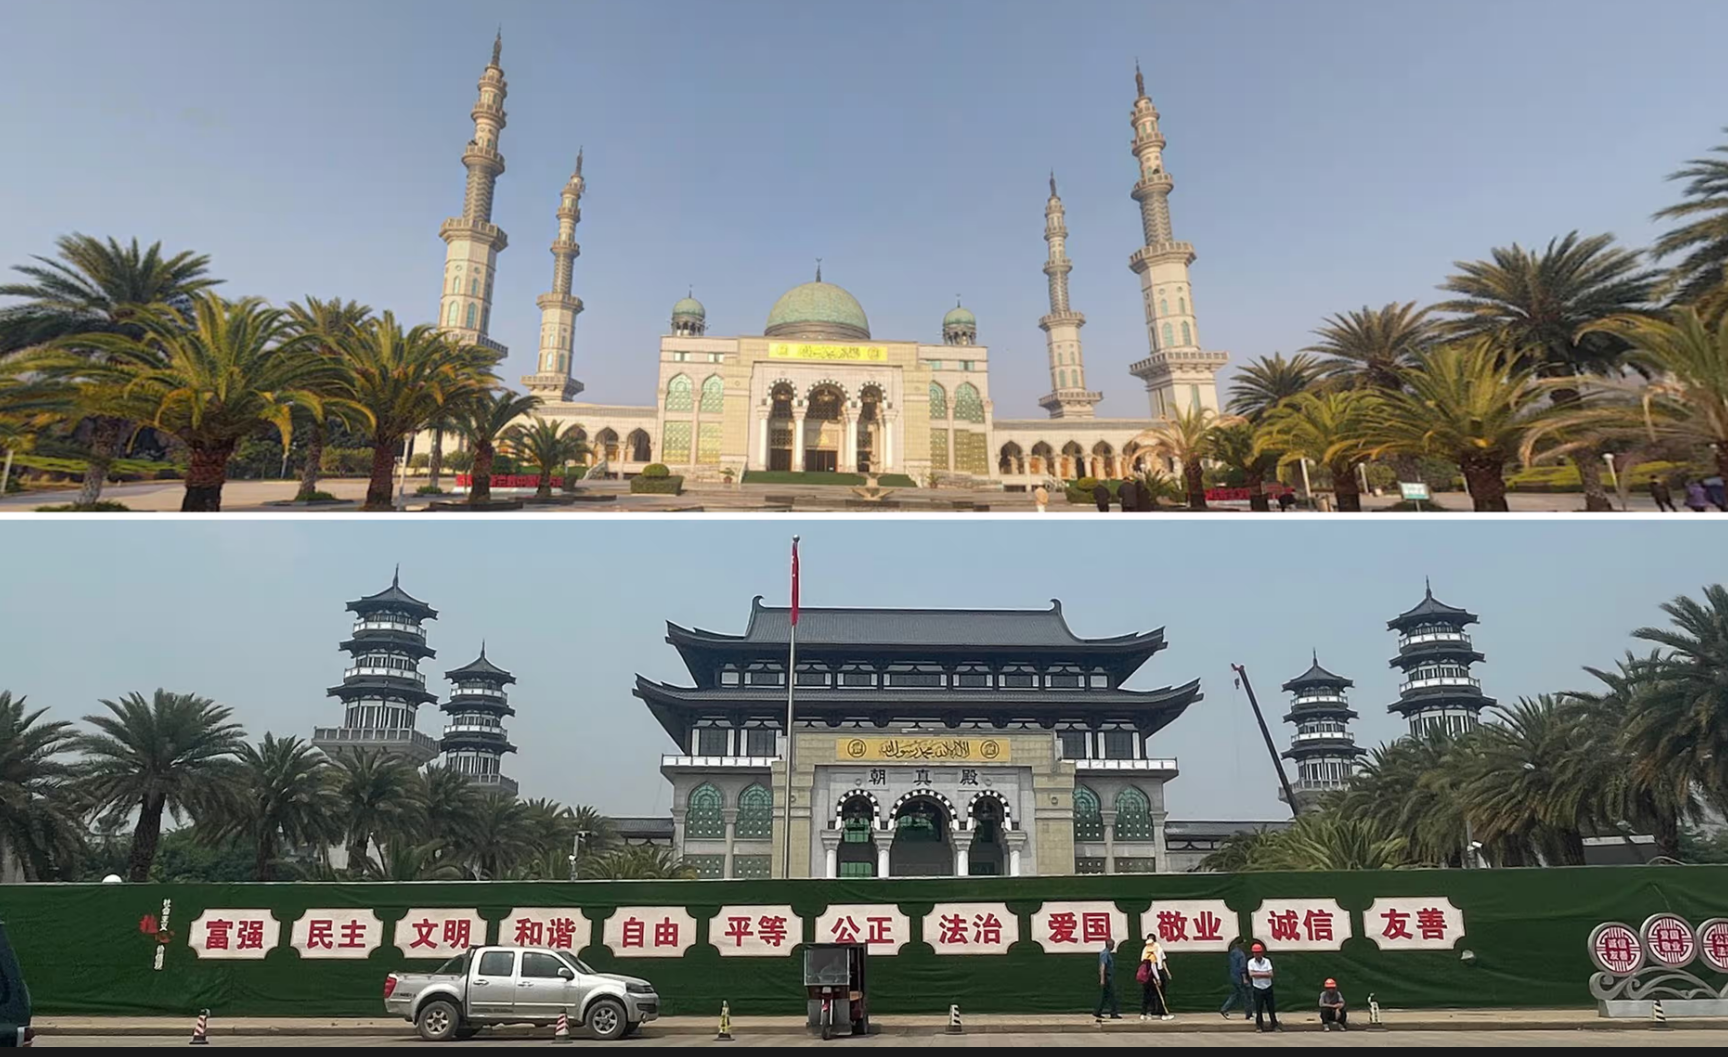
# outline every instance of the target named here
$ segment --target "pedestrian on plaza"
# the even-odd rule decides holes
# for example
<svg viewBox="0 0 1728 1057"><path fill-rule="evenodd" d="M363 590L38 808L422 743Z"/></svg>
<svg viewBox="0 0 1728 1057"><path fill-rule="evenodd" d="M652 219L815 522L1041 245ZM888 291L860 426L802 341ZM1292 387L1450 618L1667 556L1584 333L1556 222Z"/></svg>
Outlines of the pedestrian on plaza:
<svg viewBox="0 0 1728 1057"><path fill-rule="evenodd" d="M1175 1019L1170 1010L1165 996L1170 978L1166 953L1155 935L1149 935L1144 944L1137 976L1143 988L1141 1021L1150 1020L1153 1016L1166 1021Z"/></svg>
<svg viewBox="0 0 1728 1057"><path fill-rule="evenodd" d="M1706 493L1702 483L1697 480L1688 480L1685 485L1686 498L1685 503L1689 510L1696 512L1704 512L1707 507Z"/></svg>
<svg viewBox="0 0 1728 1057"><path fill-rule="evenodd" d="M1251 991L1247 969L1248 958L1244 948L1244 942L1239 936L1230 945L1228 953L1228 981L1232 990L1219 1011L1224 1020L1230 1019L1230 1010L1238 1005L1242 1008L1244 1020L1252 1019Z"/></svg>
<svg viewBox="0 0 1728 1057"><path fill-rule="evenodd" d="M1038 484L1033 491L1033 495L1036 511L1041 514L1046 513L1049 501L1049 493L1047 489L1043 484Z"/></svg>
<svg viewBox="0 0 1728 1057"><path fill-rule="evenodd" d="M1708 500L1721 511L1728 512L1728 486L1724 485L1724 480L1720 474L1715 474L1703 480L1702 484Z"/></svg>
<svg viewBox="0 0 1728 1057"><path fill-rule="evenodd" d="M1324 981L1324 988L1319 998L1320 1017L1324 1031L1331 1031L1335 1023L1339 1031L1347 1030L1347 1015L1344 1001L1335 979L1329 978Z"/></svg>
<svg viewBox="0 0 1728 1057"><path fill-rule="evenodd" d="M1652 476L1648 483L1649 492L1659 511L1676 512L1671 491L1667 483L1658 476Z"/></svg>
<svg viewBox="0 0 1728 1057"><path fill-rule="evenodd" d="M1121 1019L1117 998L1113 988L1113 946L1110 940L1104 940L1099 954L1098 963L1099 994L1095 1006L1094 1019L1102 1022L1105 1005L1109 1006L1111 1019Z"/></svg>
<svg viewBox="0 0 1728 1057"><path fill-rule="evenodd" d="M1288 512L1295 504L1295 498L1291 491L1286 490L1278 495L1278 507L1280 512Z"/></svg>
<svg viewBox="0 0 1728 1057"><path fill-rule="evenodd" d="M1247 964L1248 975L1253 992L1255 1020L1257 1031L1281 1031L1282 1027L1277 1020L1275 995L1273 988L1274 969L1261 943L1256 942L1251 945L1251 956Z"/></svg>
<svg viewBox="0 0 1728 1057"><path fill-rule="evenodd" d="M1104 513L1109 513L1112 496L1106 480L1101 479L1096 481L1093 491L1093 495L1098 511Z"/></svg>
<svg viewBox="0 0 1728 1057"><path fill-rule="evenodd" d="M1140 508L1139 497L1140 487L1137 481L1131 476L1125 476L1121 481L1118 488L1118 498L1122 512L1137 512Z"/></svg>
<svg viewBox="0 0 1728 1057"><path fill-rule="evenodd" d="M1138 502L1137 509L1141 512L1152 512L1156 510L1157 502L1152 490L1144 482L1140 482L1137 489L1137 496Z"/></svg>

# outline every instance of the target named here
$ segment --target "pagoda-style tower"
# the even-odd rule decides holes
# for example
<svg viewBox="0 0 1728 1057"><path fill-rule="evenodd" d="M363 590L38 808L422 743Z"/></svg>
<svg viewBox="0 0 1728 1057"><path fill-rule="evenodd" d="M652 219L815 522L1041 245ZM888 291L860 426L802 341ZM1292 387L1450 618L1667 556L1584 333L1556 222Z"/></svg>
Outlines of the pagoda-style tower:
<svg viewBox="0 0 1728 1057"><path fill-rule="evenodd" d="M505 171L504 157L499 153L499 136L506 123L504 104L507 88L500 62L501 34L494 44L492 58L478 83L479 97L471 112L475 130L461 158L468 172L462 216L444 220L439 233L448 246L438 321L441 329L461 341L494 350L501 360L508 350L488 337L497 254L507 247L506 233L490 221L496 178Z"/></svg>
<svg viewBox="0 0 1728 1057"><path fill-rule="evenodd" d="M568 402L583 390L583 385L572 377L573 326L583 307L582 300L571 293L573 265L581 250L575 238L575 228L580 219L580 198L585 188L582 172L582 153L579 149L574 171L561 192L560 205L557 211L558 236L550 248L555 261L553 289L535 301L542 312L538 372L521 379L529 392L547 402Z"/></svg>
<svg viewBox="0 0 1728 1057"><path fill-rule="evenodd" d="M508 704L505 686L515 682L514 675L488 661L483 643L478 659L444 674L453 686L449 701L440 707L449 717L440 746L444 755L444 765L466 776L483 790L515 797L518 786L514 779L501 775L502 754L516 751L503 726L503 719L516 711Z"/></svg>
<svg viewBox="0 0 1728 1057"><path fill-rule="evenodd" d="M1215 375L1228 359L1226 353L1202 351L1188 270L1195 258L1193 245L1174 240L1168 197L1175 183L1161 162L1166 140L1159 128L1159 113L1145 92L1144 79L1136 63L1137 96L1130 114L1135 133L1131 149L1139 164L1139 177L1131 195L1140 207L1144 245L1130 257L1130 269L1140 277L1151 356L1130 366L1130 372L1147 385L1153 418L1164 418L1201 408L1219 411Z"/></svg>
<svg viewBox="0 0 1728 1057"><path fill-rule="evenodd" d="M1343 788L1356 771L1357 759L1365 753L1355 743L1348 724L1359 715L1349 705L1345 691L1354 684L1352 680L1333 674L1320 666L1315 655L1309 670L1282 685L1282 689L1293 695L1290 710L1282 719L1297 726L1290 747L1282 756L1296 762L1298 774L1293 786L1298 812L1307 810L1327 791Z"/></svg>
<svg viewBox="0 0 1728 1057"><path fill-rule="evenodd" d="M330 756L354 748L384 749L408 758L418 767L439 754L438 742L415 729L417 707L436 701L436 695L426 692L424 676L418 670L419 661L436 655L427 645L423 621L437 618L436 610L401 590L397 575L388 589L346 604L346 608L356 614L351 637L339 646L352 657L341 684L326 691L343 702L344 714L341 727L315 727L313 744Z"/></svg>
<svg viewBox="0 0 1728 1057"><path fill-rule="evenodd" d="M1434 727L1454 735L1478 727L1480 711L1496 702L1482 694L1479 680L1472 675L1471 666L1486 659L1475 650L1465 626L1479 621L1477 615L1435 600L1429 583L1423 601L1387 623L1389 629L1398 631L1398 655L1388 663L1403 672L1398 701L1387 710L1406 716L1412 736Z"/></svg>
<svg viewBox="0 0 1728 1057"><path fill-rule="evenodd" d="M1066 230L1063 207L1052 172L1050 179L1050 196L1047 202L1045 238L1048 245L1048 258L1043 270L1047 277L1050 312L1039 320L1039 327L1046 332L1052 390L1038 402L1054 418L1093 419L1095 406L1101 399L1101 393L1086 390L1080 332L1085 316L1069 307L1068 276L1073 266L1065 251Z"/></svg>

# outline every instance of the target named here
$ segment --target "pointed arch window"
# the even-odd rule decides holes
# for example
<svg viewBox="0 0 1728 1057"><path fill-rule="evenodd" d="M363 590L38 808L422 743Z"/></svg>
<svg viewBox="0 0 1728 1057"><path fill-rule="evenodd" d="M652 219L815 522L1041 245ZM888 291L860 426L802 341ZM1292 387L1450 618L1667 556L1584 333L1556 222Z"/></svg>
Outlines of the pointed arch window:
<svg viewBox="0 0 1728 1057"><path fill-rule="evenodd" d="M929 417L933 420L947 419L948 415L948 403L946 390L938 383L931 382L929 392Z"/></svg>
<svg viewBox="0 0 1728 1057"><path fill-rule="evenodd" d="M1171 324L1165 323L1162 328L1162 336L1164 345L1169 346L1174 344L1173 329Z"/></svg>
<svg viewBox="0 0 1728 1057"><path fill-rule="evenodd" d="M725 839L725 829L722 794L713 784L704 783L692 791L689 796L686 815L685 838L704 839Z"/></svg>
<svg viewBox="0 0 1728 1057"><path fill-rule="evenodd" d="M1186 320L1181 325L1183 337L1183 344L1188 345L1192 344L1191 326Z"/></svg>
<svg viewBox="0 0 1728 1057"><path fill-rule="evenodd" d="M479 288L478 277L471 276L469 280L469 288L468 292L470 296L477 296Z"/></svg>
<svg viewBox="0 0 1728 1057"><path fill-rule="evenodd" d="M711 375L703 382L701 390L700 410L704 413L719 413L723 408L724 385L719 375Z"/></svg>
<svg viewBox="0 0 1728 1057"><path fill-rule="evenodd" d="M1149 801L1145 794L1134 786L1121 789L1115 799L1116 814L1114 836L1116 840L1151 840L1154 834Z"/></svg>
<svg viewBox="0 0 1728 1057"><path fill-rule="evenodd" d="M1085 786L1077 786L1074 793L1074 808L1073 831L1074 839L1096 841L1104 838L1100 803L1095 793Z"/></svg>
<svg viewBox="0 0 1728 1057"><path fill-rule="evenodd" d="M1179 313L1185 315L1188 313L1185 297L1179 297L1178 301L1179 303Z"/></svg>
<svg viewBox="0 0 1728 1057"><path fill-rule="evenodd" d="M740 794L738 804L739 808L735 829L735 836L740 839L767 839L772 837L773 809L772 793L762 785L751 785Z"/></svg>
<svg viewBox="0 0 1728 1057"><path fill-rule="evenodd" d="M681 374L675 376L668 382L664 408L668 411L680 411L687 412L693 410L693 384L688 376Z"/></svg>
<svg viewBox="0 0 1728 1057"><path fill-rule="evenodd" d="M466 326L471 329L475 328L477 315L477 306L473 303L468 303L466 311Z"/></svg>
<svg viewBox="0 0 1728 1057"><path fill-rule="evenodd" d="M963 383L956 389L954 404L954 416L956 420L982 424L985 420L983 404L979 390L970 383Z"/></svg>
<svg viewBox="0 0 1728 1057"><path fill-rule="evenodd" d="M1161 298L1159 301L1159 315L1164 316L1169 314L1168 304L1166 299Z"/></svg>
<svg viewBox="0 0 1728 1057"><path fill-rule="evenodd" d="M447 314L446 325L450 326L454 326L458 323L459 303L452 300Z"/></svg>

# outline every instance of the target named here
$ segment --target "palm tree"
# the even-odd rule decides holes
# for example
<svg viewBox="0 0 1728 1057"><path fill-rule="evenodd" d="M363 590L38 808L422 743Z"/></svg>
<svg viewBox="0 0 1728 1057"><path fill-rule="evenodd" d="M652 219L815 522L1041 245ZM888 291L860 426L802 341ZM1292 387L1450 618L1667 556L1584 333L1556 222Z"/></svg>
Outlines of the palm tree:
<svg viewBox="0 0 1728 1057"><path fill-rule="evenodd" d="M573 423L558 423L535 416L531 424L516 424L505 434L513 453L536 466L539 473L535 499L550 500L553 476L569 463L581 461L588 453L588 446L578 434L581 428Z"/></svg>
<svg viewBox="0 0 1728 1057"><path fill-rule="evenodd" d="M75 858L80 848L81 828L70 783L74 770L62 756L71 749L75 735L67 721L43 721L46 708L26 712L24 696L14 698L10 691L0 691L0 865L9 857L17 862L26 881L52 880Z"/></svg>
<svg viewBox="0 0 1728 1057"><path fill-rule="evenodd" d="M1580 239L1576 230L1538 252L1518 246L1493 249L1490 261L1454 262L1460 273L1449 277L1440 288L1462 296L1436 305L1436 309L1457 314L1441 325L1446 335L1457 338L1489 338L1516 352L1520 362L1546 379L1577 378L1585 374L1616 374L1629 345L1622 337L1591 325L1618 316L1647 314L1657 289L1658 273L1644 267L1638 253L1613 246L1613 235L1603 234ZM1592 449L1577 452L1575 460L1588 511L1612 510L1601 480L1600 453ZM1556 407L1580 402L1579 387L1557 384L1549 391Z"/></svg>
<svg viewBox="0 0 1728 1057"><path fill-rule="evenodd" d="M240 745L228 788L199 829L206 829L210 843L245 840L254 851L253 880L269 881L285 852L337 838L341 832L335 821L339 807L331 791L328 762L317 749L295 737L278 738L267 732L259 746Z"/></svg>
<svg viewBox="0 0 1728 1057"><path fill-rule="evenodd" d="M357 332L371 317L372 309L368 306L335 298L325 301L308 295L302 302L288 304L287 311L289 325L293 332L313 338L313 348L318 355L341 362L343 343L352 340ZM328 391L308 393L316 399L306 402L308 429L301 478L296 500L310 500L317 490L329 414L344 410L340 399L341 381L338 377Z"/></svg>
<svg viewBox="0 0 1728 1057"><path fill-rule="evenodd" d="M372 320L343 344L349 380L343 396L362 410L372 434L373 462L364 510L393 510L392 484L395 462L405 439L437 419L443 408L492 383L493 354L479 346L461 345L424 324L404 331L390 311Z"/></svg>
<svg viewBox="0 0 1728 1057"><path fill-rule="evenodd" d="M1321 363L1313 357L1299 352L1286 361L1281 352L1249 362L1233 378L1229 391L1228 410L1256 422L1269 410L1285 399L1308 390L1321 378L1323 371Z"/></svg>
<svg viewBox="0 0 1728 1057"><path fill-rule="evenodd" d="M447 766L430 766L418 775L414 798L424 809L427 835L432 839L455 847L467 840L477 824L483 797L467 776Z"/></svg>
<svg viewBox="0 0 1728 1057"><path fill-rule="evenodd" d="M1336 800L1336 809L1343 817L1372 819L1383 831L1407 835L1411 861L1433 864L1462 865L1467 841L1466 802L1461 786L1459 762L1469 758L1470 738L1455 738L1432 728L1371 751L1349 786Z"/></svg>
<svg viewBox="0 0 1728 1057"><path fill-rule="evenodd" d="M1652 219L1688 221L1658 238L1650 253L1657 260L1685 253L1671 268L1665 286L1672 304L1693 305L1711 326L1728 314L1728 160L1714 156L1689 160L1686 167L1668 176L1670 180L1689 180L1683 191L1684 201L1657 212ZM1713 154L1728 154L1728 144L1711 149Z"/></svg>
<svg viewBox="0 0 1728 1057"><path fill-rule="evenodd" d="M538 396L517 394L509 389L476 393L455 407L451 423L473 454L469 503L482 506L490 501L491 472L499 439L511 429L516 420L533 411L540 403Z"/></svg>
<svg viewBox="0 0 1728 1057"><path fill-rule="evenodd" d="M1369 441L1379 398L1363 389L1321 393L1302 393L1285 401L1267 415L1255 437L1256 449L1260 454L1279 453L1279 462L1288 463L1307 458L1328 467L1340 512L1361 512L1360 491L1355 468L1370 457Z"/></svg>
<svg viewBox="0 0 1728 1057"><path fill-rule="evenodd" d="M1203 858L1199 866L1200 871L1226 873L1244 872L1252 868L1251 864L1278 838L1279 834L1265 829L1258 829L1231 834L1213 851Z"/></svg>
<svg viewBox="0 0 1728 1057"><path fill-rule="evenodd" d="M1672 619L1670 628L1645 627L1632 632L1635 638L1656 644L1663 652L1636 669L1644 684L1636 699L1636 712L1627 729L1627 740L1639 767L1651 781L1666 780L1674 800L1682 802L1694 786L1720 811L1728 810L1728 587L1718 584L1705 587L1703 603L1682 595L1660 607Z"/></svg>
<svg viewBox="0 0 1728 1057"><path fill-rule="evenodd" d="M1527 432L1544 420L1538 406L1543 389L1534 384L1534 370L1511 363L1491 341L1481 340L1439 348L1429 353L1421 365L1404 371L1405 391L1384 394L1376 403L1371 428L1375 454L1433 455L1460 465L1476 511L1507 511L1503 468L1517 455Z"/></svg>
<svg viewBox="0 0 1728 1057"><path fill-rule="evenodd" d="M1135 437L1132 442L1151 449L1154 454L1180 464L1189 510L1206 510L1203 460L1207 458L1211 432L1217 427L1232 425L1241 420L1236 416L1220 416L1209 408L1197 407L1166 416Z"/></svg>
<svg viewBox="0 0 1728 1057"><path fill-rule="evenodd" d="M481 797L472 830L459 840L456 849L461 858L475 869L476 879L493 880L505 878L535 857L538 835L532 828L532 817L526 805L508 796L486 795Z"/></svg>
<svg viewBox="0 0 1728 1057"><path fill-rule="evenodd" d="M1257 444L1257 429L1248 420L1214 428L1209 438L1206 453L1207 457L1241 473L1249 493L1250 509L1256 511L1270 511L1269 497L1265 493L1265 479L1276 472L1280 453L1263 450Z"/></svg>
<svg viewBox="0 0 1728 1057"><path fill-rule="evenodd" d="M1566 696L1590 759L1596 768L1595 781L1606 818L1615 823L1623 819L1651 830L1658 855L1678 859L1681 853L1680 838L1682 821L1701 818L1689 775L1663 775L1636 763L1638 758L1629 747L1628 734L1633 717L1638 716L1643 705L1640 699L1648 680L1642 675L1661 660L1658 650L1646 659L1628 653L1612 672L1588 667L1584 669L1605 686L1601 692L1571 692Z"/></svg>
<svg viewBox="0 0 1728 1057"><path fill-rule="evenodd" d="M416 796L417 786L414 766L402 756L380 749L359 749L337 755L330 770L333 812L347 850L347 869L351 875L359 875L369 863L369 848L375 843L381 848L406 841L408 834L424 830L424 806Z"/></svg>
<svg viewBox="0 0 1728 1057"><path fill-rule="evenodd" d="M164 258L159 241L141 252L136 238L128 245L74 233L55 240L59 259L35 256L36 264L14 267L31 281L0 285L0 297L22 297L26 302L0 310L0 356L87 333L142 337L135 319L222 283L208 276L208 256L184 252ZM121 415L108 414L115 407L99 400L83 406L90 413L78 416L79 404L70 405L71 422L86 439L86 469L76 506L89 509L97 502L113 461L123 454L134 431L132 422ZM85 347L87 356L98 360L102 353Z"/></svg>
<svg viewBox="0 0 1728 1057"><path fill-rule="evenodd" d="M450 859L446 845L439 841L411 844L404 841L396 841L381 850L380 861L365 860L364 867L364 880L401 882L414 881L458 881L467 879L462 867Z"/></svg>
<svg viewBox="0 0 1728 1057"><path fill-rule="evenodd" d="M1435 340L1435 328L1428 309L1416 309L1415 302L1393 303L1374 309L1367 307L1331 316L1313 332L1319 340L1301 351L1327 357L1318 365L1322 376L1337 387L1393 391L1400 388L1403 370L1416 363Z"/></svg>
<svg viewBox="0 0 1728 1057"><path fill-rule="evenodd" d="M232 710L201 697L158 689L150 700L135 692L116 701L100 700L109 713L83 717L97 732L77 735L72 745L86 757L79 776L93 813L138 811L128 866L129 881L142 882L148 878L160 835L164 810L177 822L186 814L220 802L224 782L232 781L232 762L243 746L243 732L238 724L231 722Z"/></svg>
<svg viewBox="0 0 1728 1057"><path fill-rule="evenodd" d="M1588 766L1588 745L1572 714L1551 694L1521 700L1513 707L1494 705L1500 721L1483 725L1474 743L1475 753L1467 762L1465 789L1475 836L1485 844L1516 850L1517 860L1506 865L1537 865L1536 855L1547 865L1583 865L1583 829L1599 815L1594 771Z"/></svg>
<svg viewBox="0 0 1728 1057"><path fill-rule="evenodd" d="M1289 829L1274 835L1257 846L1246 865L1248 870L1305 871L1334 871L1394 869L1415 865L1410 856L1409 840L1368 817L1347 817L1334 813L1305 813L1294 820Z"/></svg>
<svg viewBox="0 0 1728 1057"><path fill-rule="evenodd" d="M695 870L675 854L672 849L659 845L629 845L597 857L589 866L589 877L614 880L653 879L695 879Z"/></svg>

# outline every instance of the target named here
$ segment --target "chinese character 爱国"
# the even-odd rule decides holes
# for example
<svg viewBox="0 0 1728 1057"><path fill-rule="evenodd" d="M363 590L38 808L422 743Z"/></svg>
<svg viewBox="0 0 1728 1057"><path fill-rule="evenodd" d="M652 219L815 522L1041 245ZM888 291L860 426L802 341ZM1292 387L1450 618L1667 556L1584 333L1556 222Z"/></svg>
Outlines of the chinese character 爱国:
<svg viewBox="0 0 1728 1057"><path fill-rule="evenodd" d="M1093 912L1082 913L1082 940L1088 944L1112 939L1110 917L1109 913Z"/></svg>
<svg viewBox="0 0 1728 1057"><path fill-rule="evenodd" d="M1075 930L1079 925L1075 914L1071 912L1052 913L1048 918L1051 943L1072 943L1076 942Z"/></svg>

